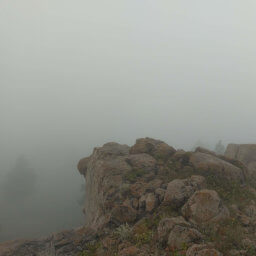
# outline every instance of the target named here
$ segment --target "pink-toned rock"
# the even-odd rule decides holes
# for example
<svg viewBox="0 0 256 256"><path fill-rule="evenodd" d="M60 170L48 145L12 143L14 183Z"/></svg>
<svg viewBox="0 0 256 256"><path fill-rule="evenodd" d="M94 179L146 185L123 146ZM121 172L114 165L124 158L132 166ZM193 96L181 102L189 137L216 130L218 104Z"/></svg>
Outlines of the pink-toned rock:
<svg viewBox="0 0 256 256"><path fill-rule="evenodd" d="M163 219L159 222L157 230L158 240L162 243L167 242L168 238L169 235L171 231L176 225L184 227L191 227L191 224L186 221L185 220L182 216L178 216L180 217L166 218Z"/></svg>
<svg viewBox="0 0 256 256"><path fill-rule="evenodd" d="M78 164L77 167L78 171L79 169L80 174L85 176L87 171L87 167L90 160L90 157L86 157L82 159L81 159Z"/></svg>
<svg viewBox="0 0 256 256"><path fill-rule="evenodd" d="M132 155L127 156L126 160L129 164L130 165L135 169L141 170L141 169L148 172L153 171L155 170L156 164L156 160L151 156L147 154L143 153L140 154Z"/></svg>
<svg viewBox="0 0 256 256"><path fill-rule="evenodd" d="M186 255L187 256L222 256L222 254L215 249L210 245L206 244L194 244L187 250Z"/></svg>
<svg viewBox="0 0 256 256"><path fill-rule="evenodd" d="M229 144L227 147L225 154L225 156L230 158L235 159L240 161L247 166L249 172L249 176L250 175L256 174L256 144Z"/></svg>
<svg viewBox="0 0 256 256"><path fill-rule="evenodd" d="M182 249L184 245L184 244L189 246L202 240L203 239L203 235L197 230L193 228L176 225L171 231L168 237L168 244L171 248Z"/></svg>
<svg viewBox="0 0 256 256"><path fill-rule="evenodd" d="M165 218L161 220L158 226L157 230L157 234L159 242L163 244L167 243L171 248L177 249L181 249L185 245L183 244L189 245L193 244L192 243L200 241L203 237L201 233L197 230L192 227L190 223L186 222L183 217L179 217L169 218Z"/></svg>
<svg viewBox="0 0 256 256"><path fill-rule="evenodd" d="M228 180L238 182L242 182L242 184L245 180L245 174L242 169L239 168L226 161L223 160L213 155L208 154L199 152L195 152L190 155L190 162L194 167L196 169L215 176L218 178L220 178Z"/></svg>
<svg viewBox="0 0 256 256"><path fill-rule="evenodd" d="M123 184L123 177L132 170L132 166L128 164L126 160L129 155L129 147L126 145L122 145L115 143L106 143L103 147L95 148L92 155L86 161L86 172L84 172L86 182L85 191L86 195L84 208L86 209L85 220L86 226L89 226L96 230L99 229L109 221L114 207L120 205L120 189Z"/></svg>
<svg viewBox="0 0 256 256"><path fill-rule="evenodd" d="M225 219L229 217L229 210L223 204L216 191L212 190L210 190L204 189L206 190L202 190L195 192L183 207L182 209L182 213L185 218L191 222L198 224L198 225L213 222L217 222Z"/></svg>
<svg viewBox="0 0 256 256"><path fill-rule="evenodd" d="M165 194L164 201L165 204L168 204L175 208L178 208L182 206L195 191L203 188L206 186L205 179L204 177L195 175L190 178L186 179L176 179L170 182L167 187Z"/></svg>
<svg viewBox="0 0 256 256"><path fill-rule="evenodd" d="M157 201L156 197L153 193L149 193L147 194L146 195L145 201L146 207L146 212L152 212L155 208L157 205Z"/></svg>
<svg viewBox="0 0 256 256"><path fill-rule="evenodd" d="M151 155L155 157L156 158L166 159L171 156L176 152L176 150L167 144L159 140L157 140L150 138L142 138L136 140L136 144L135 145L131 147L130 152L131 154L135 154L146 153Z"/></svg>

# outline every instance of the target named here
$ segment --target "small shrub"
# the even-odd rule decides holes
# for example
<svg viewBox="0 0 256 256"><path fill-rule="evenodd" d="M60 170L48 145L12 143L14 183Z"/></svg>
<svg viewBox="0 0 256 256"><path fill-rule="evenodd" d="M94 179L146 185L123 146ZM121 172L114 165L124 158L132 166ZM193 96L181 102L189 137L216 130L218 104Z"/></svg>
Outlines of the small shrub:
<svg viewBox="0 0 256 256"><path fill-rule="evenodd" d="M131 239L131 243L132 241L137 246L141 246L145 244L149 244L153 240L154 230L153 231L154 227L153 227L155 224L153 218L151 219L147 219L145 218L138 224L133 228L133 235Z"/></svg>
<svg viewBox="0 0 256 256"><path fill-rule="evenodd" d="M256 254L256 248L252 247L248 249L247 250L246 255L249 256L255 256Z"/></svg>
<svg viewBox="0 0 256 256"><path fill-rule="evenodd" d="M146 232L142 233L135 234L134 238L136 245L137 246L141 246L145 244L149 244L152 241L153 237L153 231L151 230L147 230Z"/></svg>
<svg viewBox="0 0 256 256"><path fill-rule="evenodd" d="M127 223L122 225L121 225L114 231L114 235L122 241L124 241L130 239L130 238L132 234L132 229Z"/></svg>

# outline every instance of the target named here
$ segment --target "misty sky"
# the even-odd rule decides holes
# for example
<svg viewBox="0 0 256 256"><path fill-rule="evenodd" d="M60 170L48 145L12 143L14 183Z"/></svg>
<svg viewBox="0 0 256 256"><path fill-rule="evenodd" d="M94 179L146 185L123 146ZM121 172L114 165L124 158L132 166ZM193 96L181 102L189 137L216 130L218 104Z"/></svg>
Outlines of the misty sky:
<svg viewBox="0 0 256 256"><path fill-rule="evenodd" d="M19 155L24 154L38 172L49 173L48 179L52 181L58 180L59 187L63 178L64 184L73 183L66 194L70 193L75 186L79 187L81 180L75 166L77 161L91 152L94 147L109 141L133 144L136 138L149 136L163 140L176 147L189 149L199 139L212 146L221 138L225 144L230 142L245 143L255 143L256 120L255 116L256 104L256 0L217 0L213 1L197 0L128 0L91 1L83 0L0 0L0 176L11 168Z"/></svg>

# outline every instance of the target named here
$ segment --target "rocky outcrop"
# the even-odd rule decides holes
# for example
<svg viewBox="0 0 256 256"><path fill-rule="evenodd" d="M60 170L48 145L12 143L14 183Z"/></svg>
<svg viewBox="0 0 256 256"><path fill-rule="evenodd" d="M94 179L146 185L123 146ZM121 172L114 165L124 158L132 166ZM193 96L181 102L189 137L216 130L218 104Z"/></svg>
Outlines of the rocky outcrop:
<svg viewBox="0 0 256 256"><path fill-rule="evenodd" d="M247 166L249 173L250 176L254 174L255 176L256 172L256 144L229 144L227 147L225 154L225 156L229 158L238 160L240 161Z"/></svg>
<svg viewBox="0 0 256 256"><path fill-rule="evenodd" d="M143 138L136 141L135 145L131 147L112 142L94 149L91 155L80 160L77 167L80 173L85 179L86 196L84 209L85 217L85 227L77 229L61 232L39 240L16 241L0 244L0 256L66 256L89 255L102 256L118 255L122 256L135 255L143 256L164 255L205 256L244 255L248 252L256 251L256 192L252 184L248 185L246 178L247 173L241 161L249 166L248 158L235 156L238 160L233 159L229 156L221 156L202 148L197 148L195 152L177 151L172 147L161 141L148 138ZM227 246L223 246L222 241L227 241Z"/></svg>
<svg viewBox="0 0 256 256"><path fill-rule="evenodd" d="M86 166L82 168L86 171L85 175L86 185L86 192L87 196L85 202L85 215L86 225L87 225L96 230L111 222L117 224L133 222L136 218L136 203L134 202L129 206L123 206L125 192L130 193L131 189L135 197L140 198L150 184L142 183L138 185L138 190L135 188L131 188L131 185L134 181L139 180L141 176L154 175L156 164L156 160L151 156L143 152L138 152L138 154L129 154L129 147L125 145L120 145L116 143L109 143L100 148L96 148L90 158L81 162L86 162ZM145 197L147 211L151 211L156 204L154 197L155 196L150 194ZM139 196L135 196L136 192Z"/></svg>

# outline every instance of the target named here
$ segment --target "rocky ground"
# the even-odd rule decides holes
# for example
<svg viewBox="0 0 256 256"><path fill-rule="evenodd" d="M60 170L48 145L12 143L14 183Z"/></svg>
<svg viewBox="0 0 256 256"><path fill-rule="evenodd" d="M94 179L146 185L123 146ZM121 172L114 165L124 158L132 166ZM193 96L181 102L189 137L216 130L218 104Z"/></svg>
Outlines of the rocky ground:
<svg viewBox="0 0 256 256"><path fill-rule="evenodd" d="M95 148L91 156L80 160L78 167L86 182L86 194L84 211L85 215L85 226L74 230L65 231L55 234L43 239L28 241L13 241L0 244L0 256L54 256L94 256L130 256L134 255L171 256L217 256L256 255L256 212L255 167L256 153L252 153L255 147L250 146L229 145L225 156L219 156L208 150L198 147L195 152L186 152L182 150L176 150L162 141L146 138L137 140L135 145L131 147L114 143L108 143L99 148Z"/></svg>

